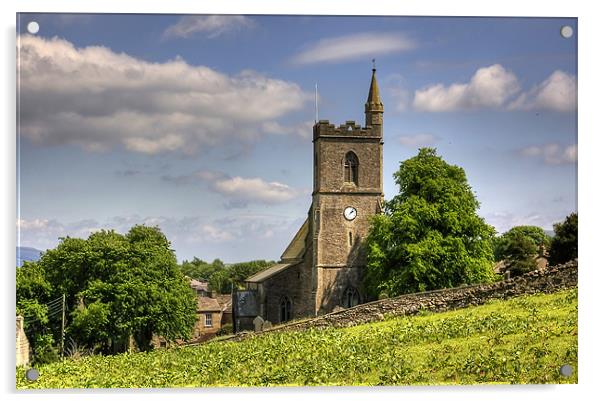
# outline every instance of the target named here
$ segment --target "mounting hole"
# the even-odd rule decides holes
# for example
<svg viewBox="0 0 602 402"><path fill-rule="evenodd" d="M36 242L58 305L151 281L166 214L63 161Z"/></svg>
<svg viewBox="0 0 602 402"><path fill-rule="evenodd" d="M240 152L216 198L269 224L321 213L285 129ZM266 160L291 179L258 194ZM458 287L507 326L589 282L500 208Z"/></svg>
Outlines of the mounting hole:
<svg viewBox="0 0 602 402"><path fill-rule="evenodd" d="M40 374L38 370L34 368L31 368L27 370L25 374L27 380L32 381L32 382L37 380L39 378Z"/></svg>
<svg viewBox="0 0 602 402"><path fill-rule="evenodd" d="M572 375L573 371L573 369L571 365L565 364L560 367L560 374L565 377L569 377Z"/></svg>
<svg viewBox="0 0 602 402"><path fill-rule="evenodd" d="M566 39L571 38L573 35L573 29L571 26L567 25L563 26L562 25L560 32L561 36Z"/></svg>
<svg viewBox="0 0 602 402"><path fill-rule="evenodd" d="M38 33L40 27L38 23L36 21L32 21L27 24L27 30L30 34L34 34L34 35Z"/></svg>

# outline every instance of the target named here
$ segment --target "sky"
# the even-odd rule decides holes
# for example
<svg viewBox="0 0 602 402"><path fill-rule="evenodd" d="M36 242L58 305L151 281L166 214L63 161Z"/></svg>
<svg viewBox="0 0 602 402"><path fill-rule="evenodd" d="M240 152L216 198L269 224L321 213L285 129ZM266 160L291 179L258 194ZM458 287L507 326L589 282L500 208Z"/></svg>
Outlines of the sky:
<svg viewBox="0 0 602 402"><path fill-rule="evenodd" d="M315 87L317 83L319 117L338 125L352 119L362 124L374 57L384 108L384 189L386 200L398 193L392 176L402 161L416 155L421 146L435 147L444 160L463 168L481 206L478 213L500 233L518 225L536 225L548 230L577 208L577 19L537 18L361 17L69 14L18 14L18 39L18 245L46 249L55 247L62 236L85 237L102 227L124 233L135 224L158 225L171 242L179 261L195 257L233 262L255 259L278 259L305 218L312 199L312 127L315 117ZM559 34L563 26L573 27L570 39ZM40 31L28 34L27 25L34 20Z"/></svg>

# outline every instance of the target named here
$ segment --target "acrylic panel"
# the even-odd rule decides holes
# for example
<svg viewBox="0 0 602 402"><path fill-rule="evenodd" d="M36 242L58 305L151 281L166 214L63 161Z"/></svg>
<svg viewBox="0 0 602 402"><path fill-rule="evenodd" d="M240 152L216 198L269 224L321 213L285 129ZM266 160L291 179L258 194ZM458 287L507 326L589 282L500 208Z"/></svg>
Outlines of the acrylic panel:
<svg viewBox="0 0 602 402"><path fill-rule="evenodd" d="M109 14L21 13L17 15L17 147L16 388L129 388L501 384L577 383L577 18Z"/></svg>

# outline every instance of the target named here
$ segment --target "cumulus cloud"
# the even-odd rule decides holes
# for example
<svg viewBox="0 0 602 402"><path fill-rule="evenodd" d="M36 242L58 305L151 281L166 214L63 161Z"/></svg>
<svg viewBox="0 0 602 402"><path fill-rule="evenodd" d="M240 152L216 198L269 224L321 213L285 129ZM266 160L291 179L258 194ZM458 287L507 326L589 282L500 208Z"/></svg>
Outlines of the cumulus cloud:
<svg viewBox="0 0 602 402"><path fill-rule="evenodd" d="M432 85L416 91L413 104L415 108L419 110L435 112L452 111L466 109L489 108L501 107L520 91L520 86L515 75L500 65L496 64L491 66L478 69L468 83L455 83L448 86L441 84Z"/></svg>
<svg viewBox="0 0 602 402"><path fill-rule="evenodd" d="M576 110L576 77L559 70L554 72L542 82L536 85L530 91L523 91L516 76L499 64L490 66L478 69L468 83L454 83L448 86L440 83L431 85L415 91L413 103L414 109L432 112L441 112L487 108L518 110L544 109L563 112Z"/></svg>
<svg viewBox="0 0 602 402"><path fill-rule="evenodd" d="M371 57L411 50L416 47L416 43L405 35L400 33L376 33L367 32L322 39L315 43L310 45L304 50L292 57L292 62L296 64L332 63Z"/></svg>
<svg viewBox="0 0 602 402"><path fill-rule="evenodd" d="M255 23L250 18L238 15L209 15L207 16L183 16L174 24L168 27L163 33L163 39L176 38L188 38L196 34L202 34L209 38L215 38L226 33L252 27Z"/></svg>
<svg viewBox="0 0 602 402"><path fill-rule="evenodd" d="M47 39L25 35L19 37L19 93L20 131L22 136L37 144L48 146L68 144L78 146L86 150L100 152L117 148L145 154L172 152L194 154L204 148L218 145L230 140L251 141L263 135L262 124L266 121L273 121L290 112L301 109L313 97L294 83L267 77L251 70L230 76L203 66L191 66L180 58L162 63L152 63L100 46L77 48L68 41L56 38Z"/></svg>
<svg viewBox="0 0 602 402"><path fill-rule="evenodd" d="M570 164L577 163L577 145L575 144L566 146L562 146L556 143L551 143L543 145L530 146L520 150L520 154L526 157L530 157L543 160L547 164L553 165Z"/></svg>
<svg viewBox="0 0 602 402"><path fill-rule="evenodd" d="M520 109L524 110L541 109L546 109L563 112L574 111L577 106L577 94L576 77L559 70L555 70L546 80L535 86L529 91L520 95L515 101L510 104L509 108L513 110Z"/></svg>
<svg viewBox="0 0 602 402"><path fill-rule="evenodd" d="M424 133L418 133L420 134L407 135L403 135L399 137L399 141L401 145L410 148L422 147L432 145L440 138L432 134Z"/></svg>
<svg viewBox="0 0 602 402"><path fill-rule="evenodd" d="M230 176L222 172L208 171L200 171L190 175L172 176L163 176L162 179L169 182L180 185L186 185L199 182L203 182L207 184L210 190L223 196L227 199L226 207L231 208L239 208L246 207L249 203L268 204L275 204L287 202L295 198L301 194L300 190L278 182L269 182L257 177L251 178L246 178L238 176Z"/></svg>

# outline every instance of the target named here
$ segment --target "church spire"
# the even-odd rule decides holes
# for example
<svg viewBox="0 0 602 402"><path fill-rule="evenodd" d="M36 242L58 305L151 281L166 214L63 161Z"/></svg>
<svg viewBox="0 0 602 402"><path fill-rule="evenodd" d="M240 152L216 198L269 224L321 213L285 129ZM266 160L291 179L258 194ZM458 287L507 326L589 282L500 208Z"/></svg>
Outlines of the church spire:
<svg viewBox="0 0 602 402"><path fill-rule="evenodd" d="M372 76L368 98L365 105L366 127L371 126L382 134L382 120L384 109L380 96L378 84L376 78L376 69L373 64Z"/></svg>

